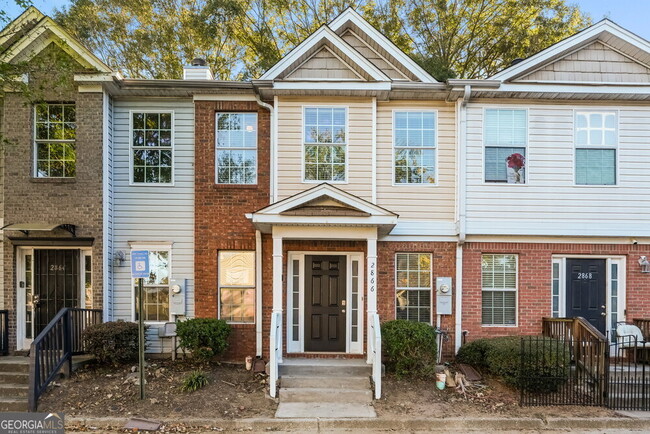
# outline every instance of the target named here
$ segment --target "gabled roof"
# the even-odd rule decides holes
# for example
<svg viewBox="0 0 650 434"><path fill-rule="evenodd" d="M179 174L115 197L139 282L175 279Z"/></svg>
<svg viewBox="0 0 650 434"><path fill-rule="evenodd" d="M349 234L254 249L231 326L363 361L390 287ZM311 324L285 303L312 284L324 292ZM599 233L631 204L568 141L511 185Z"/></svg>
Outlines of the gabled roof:
<svg viewBox="0 0 650 434"><path fill-rule="evenodd" d="M492 80L500 80L506 82L514 81L565 57L597 41L601 42L629 58L634 60L642 65L650 65L650 42L627 30L612 21L605 19L551 46L528 58L501 71L490 78Z"/></svg>
<svg viewBox="0 0 650 434"><path fill-rule="evenodd" d="M400 49L384 35L371 25L358 13L353 8L349 7L330 23L329 27L338 34L342 34L352 26L359 30L378 44L392 59L388 60L394 60L405 67L409 71L420 81L424 83L437 83L437 81L421 67L409 56Z"/></svg>
<svg viewBox="0 0 650 434"><path fill-rule="evenodd" d="M0 56L0 62L10 63L17 60L29 60L38 54L52 43L56 43L83 66L104 73L110 73L112 70L68 32L48 17L44 15L34 7L31 7L6 27L0 34L0 44L8 44ZM10 40L22 28L29 28L29 30L14 41ZM33 25L34 21L38 23Z"/></svg>
<svg viewBox="0 0 650 434"><path fill-rule="evenodd" d="M364 226L377 227L381 233L388 233L397 223L398 215L372 203L329 184L323 183L254 212L250 217L254 225L264 232L269 232L273 225L347 226Z"/></svg>
<svg viewBox="0 0 650 434"><path fill-rule="evenodd" d="M356 71L360 72L368 77L370 81L389 81L390 79L383 72L362 56L326 25L320 26L320 28L292 50L261 77L260 80L274 80L283 77L284 74L289 74L295 70L297 66L307 60L325 46L338 55L352 68Z"/></svg>

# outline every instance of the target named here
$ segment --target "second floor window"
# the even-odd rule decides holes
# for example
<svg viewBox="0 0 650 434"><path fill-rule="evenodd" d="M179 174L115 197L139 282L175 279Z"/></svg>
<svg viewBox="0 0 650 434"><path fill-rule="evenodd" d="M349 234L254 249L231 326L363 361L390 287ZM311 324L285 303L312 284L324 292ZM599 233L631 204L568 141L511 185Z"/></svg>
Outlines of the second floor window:
<svg viewBox="0 0 650 434"><path fill-rule="evenodd" d="M525 109L485 109L484 148L484 181L490 183L502 183L525 184L525 177L527 136L527 114Z"/></svg>
<svg viewBox="0 0 650 434"><path fill-rule="evenodd" d="M436 114L432 112L394 112L394 184L434 184L436 180Z"/></svg>
<svg viewBox="0 0 650 434"><path fill-rule="evenodd" d="M580 185L616 185L617 118L616 112L576 112L575 121L575 184Z"/></svg>
<svg viewBox="0 0 650 434"><path fill-rule="evenodd" d="M216 184L257 184L257 113L217 113L216 118L217 127L216 136Z"/></svg>
<svg viewBox="0 0 650 434"><path fill-rule="evenodd" d="M304 109L304 181L325 181L346 182L347 129L347 110L343 108L309 107Z"/></svg>
<svg viewBox="0 0 650 434"><path fill-rule="evenodd" d="M76 174L76 109L74 104L57 103L55 104L40 104L35 107L35 176L41 178L74 178Z"/></svg>
<svg viewBox="0 0 650 434"><path fill-rule="evenodd" d="M132 182L139 184L171 184L173 168L173 149L172 112L133 112L132 117L131 149L132 155Z"/></svg>

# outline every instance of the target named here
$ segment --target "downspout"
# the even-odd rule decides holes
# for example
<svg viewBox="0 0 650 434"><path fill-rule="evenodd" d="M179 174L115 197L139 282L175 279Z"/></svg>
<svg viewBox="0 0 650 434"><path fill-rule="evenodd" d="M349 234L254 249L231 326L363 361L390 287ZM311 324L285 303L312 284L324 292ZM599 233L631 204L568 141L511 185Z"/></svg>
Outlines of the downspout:
<svg viewBox="0 0 650 434"><path fill-rule="evenodd" d="M256 293L256 356L262 357L263 352L262 333L262 238L260 230L256 230L255 234L256 238Z"/></svg>
<svg viewBox="0 0 650 434"><path fill-rule="evenodd" d="M260 106L269 110L270 116L270 150L269 154L270 156L269 166L270 174L269 197L269 203L274 203L276 199L276 195L275 180L277 175L276 172L276 120L275 106L264 102L260 98L258 94L255 94L256 101ZM275 97L273 101L277 103L277 97Z"/></svg>
<svg viewBox="0 0 650 434"><path fill-rule="evenodd" d="M456 274L455 327L455 351L457 352L462 344L462 319L463 261L463 247L466 237L466 183L467 178L466 174L467 158L466 152L467 128L467 105L471 96L471 85L466 85L464 89L464 96L457 102L458 126L458 144L457 172L458 210L458 240L456 254Z"/></svg>

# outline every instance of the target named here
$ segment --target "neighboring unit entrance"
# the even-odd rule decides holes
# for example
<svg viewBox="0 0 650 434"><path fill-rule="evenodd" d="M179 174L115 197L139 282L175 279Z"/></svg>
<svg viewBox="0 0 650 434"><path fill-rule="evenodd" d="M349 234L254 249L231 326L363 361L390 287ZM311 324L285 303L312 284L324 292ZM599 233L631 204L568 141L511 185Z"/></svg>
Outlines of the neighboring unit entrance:
<svg viewBox="0 0 650 434"><path fill-rule="evenodd" d="M605 335L606 329L606 259L566 259L566 317L583 317Z"/></svg>
<svg viewBox="0 0 650 434"><path fill-rule="evenodd" d="M324 352L346 352L346 256L314 255L306 255L305 260L305 340L304 345L305 351Z"/></svg>
<svg viewBox="0 0 650 434"><path fill-rule="evenodd" d="M78 307L80 278L79 273L80 264L79 255L79 250L75 249L58 250L48 249L34 250L35 261L34 290L33 303L35 322L35 337L47 325L63 307Z"/></svg>

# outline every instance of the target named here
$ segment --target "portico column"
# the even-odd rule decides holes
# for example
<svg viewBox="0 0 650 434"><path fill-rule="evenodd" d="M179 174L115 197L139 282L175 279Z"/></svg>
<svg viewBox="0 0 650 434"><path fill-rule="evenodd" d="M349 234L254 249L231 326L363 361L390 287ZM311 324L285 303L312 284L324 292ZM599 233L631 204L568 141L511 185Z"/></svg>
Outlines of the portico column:
<svg viewBox="0 0 650 434"><path fill-rule="evenodd" d="M283 237L273 234L273 284L272 288L273 294L272 301L273 299L272 310L273 314L279 313L282 314L283 309L282 284L283 254ZM281 316L282 320L280 326L280 331L277 344L279 348L282 348L282 332L284 320ZM279 362L282 362L282 350L279 353ZM271 333L276 332L271 329ZM270 351L274 351L272 347Z"/></svg>
<svg viewBox="0 0 650 434"><path fill-rule="evenodd" d="M377 238L367 238L367 334L367 363L373 363L374 355L370 350L372 347L371 341L374 337L372 332L373 318L377 311Z"/></svg>

